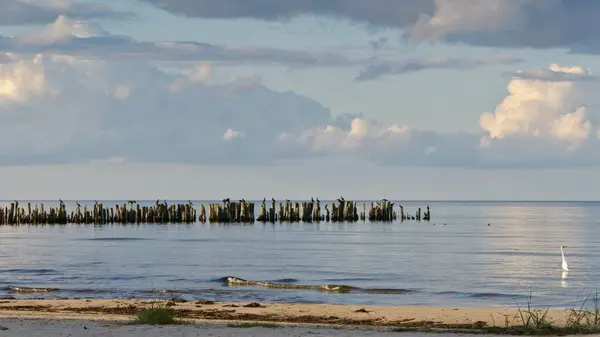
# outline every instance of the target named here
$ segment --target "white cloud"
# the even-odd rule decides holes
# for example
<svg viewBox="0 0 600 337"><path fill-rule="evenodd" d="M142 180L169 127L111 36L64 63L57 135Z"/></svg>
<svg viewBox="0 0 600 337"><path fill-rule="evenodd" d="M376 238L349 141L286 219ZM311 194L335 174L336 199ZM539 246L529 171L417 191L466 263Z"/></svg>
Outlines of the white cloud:
<svg viewBox="0 0 600 337"><path fill-rule="evenodd" d="M570 143L570 147L574 149L589 138L593 125L587 118L587 108L581 106L587 103L581 99L581 92L588 83L578 82L577 79L592 75L590 70L579 67L563 67L553 64L543 71L526 72L531 75L523 78L519 76L525 72L518 72L508 85L509 95L498 105L493 113L483 113L480 118L480 125L483 130L488 133L490 139L499 139L513 135L528 135L538 137L549 137ZM594 82L594 87L599 88L598 83ZM530 76L536 74L541 76Z"/></svg>
<svg viewBox="0 0 600 337"><path fill-rule="evenodd" d="M567 141L573 144L572 145L571 149L575 149L580 143L588 139L590 135L592 127L590 120L585 120L586 116L586 107L580 107L573 112L562 115L552 122L551 125L552 135L558 139Z"/></svg>
<svg viewBox="0 0 600 337"><path fill-rule="evenodd" d="M209 64L203 63L201 64L196 66L193 71L189 78L192 83L201 82L209 78L212 72L212 68Z"/></svg>
<svg viewBox="0 0 600 337"><path fill-rule="evenodd" d="M48 162L85 162L100 158L122 157L134 161L148 161L220 163L271 160L277 136L280 132L299 127L309 127L330 120L329 111L314 101L291 93L278 93L267 88L259 81L252 78L219 84L197 83L175 92L169 90L170 84L182 79L198 81L200 77L209 75L206 67L200 66L190 75L171 75L142 62L120 62L81 60L70 56L58 55L36 55L32 59L10 61L0 65L0 142L1 164ZM223 142L223 130L228 130L225 139L245 138L249 143ZM213 151L215 142L222 144L220 151Z"/></svg>
<svg viewBox="0 0 600 337"><path fill-rule="evenodd" d="M168 90L172 92L177 92L182 90L188 86L204 82L210 78L212 74L213 70L211 65L207 63L196 64L188 76L176 78L173 82L168 85Z"/></svg>
<svg viewBox="0 0 600 337"><path fill-rule="evenodd" d="M29 45L50 45L59 42L65 42L69 40L73 37L82 38L89 38L94 36L98 37L110 35L105 30L98 26L85 21L71 19L63 15L57 17L55 22L49 24L41 30L31 32L22 36L17 39L19 43Z"/></svg>
<svg viewBox="0 0 600 337"><path fill-rule="evenodd" d="M235 138L243 138L245 137L245 133L241 131L234 131L233 129L229 128L225 131L225 132L223 136L223 140L228 141L230 141L234 139Z"/></svg>
<svg viewBox="0 0 600 337"><path fill-rule="evenodd" d="M45 86L45 78L43 61L41 57L37 56L31 60L22 60L0 64L0 104L18 101L25 101L29 96L41 92Z"/></svg>
<svg viewBox="0 0 600 337"><path fill-rule="evenodd" d="M410 130L408 127L394 124L389 126L384 126L376 122L357 117L351 120L349 131L344 130L338 127L331 125L314 127L309 129L303 130L296 136L285 133L282 133L279 138L284 141L289 141L306 146L310 149L317 152L327 152L331 153L353 151L373 145L377 146L381 146L401 140L402 138L406 139Z"/></svg>

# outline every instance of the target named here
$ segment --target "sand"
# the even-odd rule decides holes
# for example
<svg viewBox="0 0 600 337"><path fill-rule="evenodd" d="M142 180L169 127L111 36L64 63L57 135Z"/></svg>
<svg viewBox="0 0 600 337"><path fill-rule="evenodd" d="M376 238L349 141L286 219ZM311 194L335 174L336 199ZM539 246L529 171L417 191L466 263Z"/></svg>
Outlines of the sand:
<svg viewBox="0 0 600 337"><path fill-rule="evenodd" d="M128 324L138 309L152 305L152 301L131 299L127 300L52 300L0 299L0 325L9 329L0 332L0 336L66 336L70 333L74 336L251 336L317 336L321 335L350 336L384 336L384 331L399 327L422 327L453 330L476 329L486 325L491 326L520 325L519 319L515 319L516 308L465 308L413 306L370 306L323 304L240 303L201 301L155 301L169 306L175 312L175 316L189 324L163 327L135 326ZM222 324L241 321L264 322L278 322L279 328L233 328ZM560 325L566 319L566 313L561 310L549 311L549 319ZM351 330L356 328L367 329L369 333Z"/></svg>
<svg viewBox="0 0 600 337"><path fill-rule="evenodd" d="M410 337L417 336L422 337L429 336L434 337L438 335L410 332L400 334L397 332L383 331L375 329L340 329L296 326L292 327L264 328L259 327L247 328L232 328L222 324L201 324L181 326L131 326L117 325L92 321L71 321L0 319L0 325L9 329L0 332L0 336L13 337L27 337L31 336L56 337L60 336L89 337L188 337L202 336L223 337L280 337L284 336L295 337L323 337L327 336L344 337ZM444 334L445 337L457 337L462 335L456 334Z"/></svg>

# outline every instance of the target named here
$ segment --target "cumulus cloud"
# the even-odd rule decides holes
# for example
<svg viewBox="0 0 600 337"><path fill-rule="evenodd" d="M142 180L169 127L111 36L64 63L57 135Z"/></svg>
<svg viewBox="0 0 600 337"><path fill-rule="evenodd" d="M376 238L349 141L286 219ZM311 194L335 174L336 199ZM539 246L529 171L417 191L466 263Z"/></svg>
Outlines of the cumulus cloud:
<svg viewBox="0 0 600 337"><path fill-rule="evenodd" d="M398 124L385 125L362 117L354 117L349 123L336 126L330 124L301 130L294 133L283 133L279 135L280 145L299 155L318 155L322 156L335 155L350 156L362 160L366 159L375 163L385 165L401 165L414 166L425 165L460 166L478 165L477 157L478 151L476 141L478 136L471 134L439 134L434 132L417 130L404 125Z"/></svg>
<svg viewBox="0 0 600 337"><path fill-rule="evenodd" d="M588 116L588 108L585 99L581 94L589 94L590 90L599 89L598 82L582 82L581 79L593 77L591 70L580 67L562 67L556 64L551 64L547 69L524 72L518 72L508 85L509 95L498 105L493 113L485 113L481 115L480 125L483 130L488 133L488 139L484 139L483 145L489 144L489 140L499 139L513 135L528 135L536 137L547 137L567 142L570 149L574 149L590 138L593 125ZM588 99L594 96L586 95Z"/></svg>
<svg viewBox="0 0 600 337"><path fill-rule="evenodd" d="M212 73L212 66L206 63L202 63L196 65L188 76L184 77L178 77L169 85L168 89L173 92L182 90L186 87L192 85L196 83L202 82L210 78Z"/></svg>
<svg viewBox="0 0 600 337"><path fill-rule="evenodd" d="M275 141L279 133L326 123L330 120L329 110L309 99L290 92L281 93L270 90L254 78L210 85L201 81L192 81L179 91L170 91L169 86L176 80L186 76L169 74L147 64L136 62L118 62L79 60L73 57L52 55L38 55L28 60L16 60L0 65L0 164L56 162L77 162L116 157L137 161L187 162L196 163L248 163L272 160L275 149ZM199 66L200 74L206 75L206 68ZM223 138L244 140L223 142ZM198 79L198 73L192 72L192 78Z"/></svg>
<svg viewBox="0 0 600 337"><path fill-rule="evenodd" d="M315 15L347 20L373 27L389 27L403 29L405 39L416 42L441 40L452 42L462 42L476 45L491 46L548 48L569 48L576 52L596 53L600 52L600 41L596 33L600 28L600 22L596 19L600 13L600 2L584 0L413 0L394 1L382 0L372 1L350 0L340 0L332 2L295 0L289 1L280 1L248 0L244 1L230 0L217 1L205 0L142 0L174 14L193 17L230 19L237 18L252 18L270 21L287 19L305 15Z"/></svg>
<svg viewBox="0 0 600 337"><path fill-rule="evenodd" d="M7 103L21 101L26 101L32 95L39 93L43 90L45 83L45 75L43 69L42 61L40 57L36 57L30 61L21 60L0 65L0 103Z"/></svg>
<svg viewBox="0 0 600 337"><path fill-rule="evenodd" d="M417 130L403 125L383 125L361 118L354 118L345 129L339 126L325 125L303 130L293 134L281 134L280 139L297 150L302 149L323 155L330 154L351 153L384 164L459 165L486 167L598 165L600 157L597 127L600 105L596 98L600 85L591 70L577 66L570 67L552 64L546 69L517 71L508 85L508 94L497 106L493 112L483 113L478 121L483 134L439 134Z"/></svg>
<svg viewBox="0 0 600 337"><path fill-rule="evenodd" d="M392 61L378 60L373 62L359 73L355 80L362 81L374 80L384 76L401 75L429 69L471 69L479 67L497 64L515 64L523 61L521 59L508 57L496 57L484 59L456 59L444 57L439 57L435 58L419 59L399 61Z"/></svg>
<svg viewBox="0 0 600 337"><path fill-rule="evenodd" d="M60 15L67 15L74 18L81 19L103 18L106 19L123 19L132 17L134 14L127 12L118 12L111 9L107 6L98 3L82 2L74 2L66 0L0 0L0 25L15 25L38 24L44 24L52 22Z"/></svg>
<svg viewBox="0 0 600 337"><path fill-rule="evenodd" d="M79 59L71 56L42 54L20 61L16 55L9 55L6 62L0 66L0 164L24 164L90 162L119 158L119 162L162 162L208 164L276 164L279 160L320 156L351 157L384 165L435 165L475 167L597 165L599 161L596 114L600 105L593 101L599 88L598 81L582 80L573 77L594 76L590 69L552 65L546 71L573 74L569 80L558 74L535 79L514 76L508 86L509 94L492 113L483 113L480 120L481 133L443 134L415 129L400 122L386 125L362 116L342 115L332 119L330 111L317 102L293 92L277 92L265 86L260 76L242 77L230 82L206 81L213 68L200 63L186 74L171 74L143 62L120 62ZM177 90L171 90L171 85L180 79L186 83ZM543 74L540 70L515 73ZM482 146L482 138L488 142Z"/></svg>

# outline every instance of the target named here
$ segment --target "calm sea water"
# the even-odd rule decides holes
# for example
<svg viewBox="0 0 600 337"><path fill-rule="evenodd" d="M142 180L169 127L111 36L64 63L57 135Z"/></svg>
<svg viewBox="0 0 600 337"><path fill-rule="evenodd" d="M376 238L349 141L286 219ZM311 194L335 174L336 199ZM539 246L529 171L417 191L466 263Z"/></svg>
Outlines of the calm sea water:
<svg viewBox="0 0 600 337"><path fill-rule="evenodd" d="M99 298L130 297L148 298L178 296L188 299L213 299L225 301L264 301L398 305L489 306L525 304L531 291L533 305L572 306L597 290L600 271L600 202L401 202L408 210L431 205L432 222L356 223L218 225L204 224L182 225L28 226L0 226L0 296L57 298L64 297ZM347 293L324 292L317 290L266 289L258 287L231 287L218 280L226 276L234 276L250 280L279 282L293 284L339 284L364 288ZM59 288L55 292L28 294L14 293L8 286ZM560 245L567 245L566 255L571 271L565 276L561 271ZM380 294L368 289L388 289ZM393 293L393 289L410 291L405 293Z"/></svg>

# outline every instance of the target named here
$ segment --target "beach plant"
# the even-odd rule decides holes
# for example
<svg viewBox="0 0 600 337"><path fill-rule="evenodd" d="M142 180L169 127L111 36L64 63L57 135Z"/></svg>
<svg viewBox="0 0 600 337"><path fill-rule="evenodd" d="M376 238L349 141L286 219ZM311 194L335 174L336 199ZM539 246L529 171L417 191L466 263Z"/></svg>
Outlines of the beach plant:
<svg viewBox="0 0 600 337"><path fill-rule="evenodd" d="M597 329L600 329L600 299L598 296L598 291L596 291L592 299L593 301L593 311L591 311L589 316L588 317L587 323Z"/></svg>
<svg viewBox="0 0 600 337"><path fill-rule="evenodd" d="M589 295L578 308L573 307L567 310L567 315L565 323L565 326L573 330L577 330L584 329L588 325L589 319L588 320L589 312L587 309L586 304L589 299Z"/></svg>
<svg viewBox="0 0 600 337"><path fill-rule="evenodd" d="M547 330L552 328L552 322L548 320L548 313L551 307L547 307L545 310L539 309L535 309L531 307L532 299L532 293L530 292L526 307L521 307L517 302L517 316L520 320L523 328L528 330L532 329L537 330Z"/></svg>
<svg viewBox="0 0 600 337"><path fill-rule="evenodd" d="M593 295L588 295L579 308L571 308L567 310L567 314L565 328L569 330L572 333L595 333L600 332L600 299L597 290ZM592 305L591 309L586 305L590 299L591 298Z"/></svg>
<svg viewBox="0 0 600 337"><path fill-rule="evenodd" d="M135 315L135 319L133 323L136 324L160 325L164 325L173 324L177 323L174 318L174 314L173 310L168 307L164 304L158 304L152 303L149 308L143 308L138 310Z"/></svg>
<svg viewBox="0 0 600 337"><path fill-rule="evenodd" d="M517 324L509 326L507 317L504 327L493 326L482 329L489 333L519 335L563 335L586 334L593 334L600 333L600 298L597 292L585 298L581 305L570 308L566 310L567 314L564 326L557 325L549 319L549 313L550 307L543 309L537 309L532 307L532 297L530 293L526 306L522 306L517 303L517 313L512 321L517 320ZM588 304L591 300L592 308L590 309Z"/></svg>

